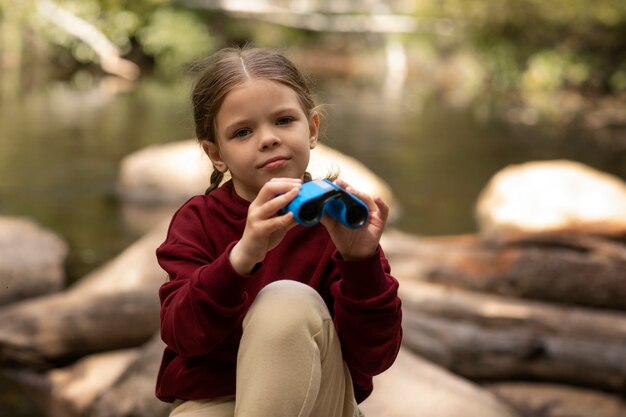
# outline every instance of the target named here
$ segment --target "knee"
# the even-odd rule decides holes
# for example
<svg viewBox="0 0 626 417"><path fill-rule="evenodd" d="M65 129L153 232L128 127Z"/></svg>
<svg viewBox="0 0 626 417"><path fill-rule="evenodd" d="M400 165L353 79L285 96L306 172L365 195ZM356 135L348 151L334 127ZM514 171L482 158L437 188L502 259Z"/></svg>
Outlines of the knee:
<svg viewBox="0 0 626 417"><path fill-rule="evenodd" d="M325 320L330 320L330 315L323 300L317 291L305 284L289 280L281 280L269 284L260 291L247 314L244 323L244 332L249 325L264 326L265 332L274 333L275 337L279 332L283 335L308 329L312 331L319 329Z"/></svg>

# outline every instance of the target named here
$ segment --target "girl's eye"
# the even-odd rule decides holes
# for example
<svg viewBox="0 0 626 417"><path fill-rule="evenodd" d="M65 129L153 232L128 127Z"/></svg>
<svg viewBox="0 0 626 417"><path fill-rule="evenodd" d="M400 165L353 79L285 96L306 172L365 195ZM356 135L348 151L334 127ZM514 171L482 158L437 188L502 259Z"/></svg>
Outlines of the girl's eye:
<svg viewBox="0 0 626 417"><path fill-rule="evenodd" d="M250 134L251 132L251 130L246 128L244 129L240 129L234 132L233 135L234 138L241 138L246 136Z"/></svg>
<svg viewBox="0 0 626 417"><path fill-rule="evenodd" d="M293 122L294 119L292 117L286 116L287 117L282 117L277 120L276 124L279 125L285 125L290 123Z"/></svg>

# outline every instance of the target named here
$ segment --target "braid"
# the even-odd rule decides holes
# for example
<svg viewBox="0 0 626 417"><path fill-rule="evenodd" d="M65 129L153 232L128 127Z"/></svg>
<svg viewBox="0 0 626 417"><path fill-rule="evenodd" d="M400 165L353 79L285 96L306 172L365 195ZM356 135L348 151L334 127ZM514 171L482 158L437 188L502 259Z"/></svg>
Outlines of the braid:
<svg viewBox="0 0 626 417"><path fill-rule="evenodd" d="M225 174L214 168L213 171L211 175L210 180L211 181L210 185L205 192L205 195L207 195L211 192L218 188Z"/></svg>

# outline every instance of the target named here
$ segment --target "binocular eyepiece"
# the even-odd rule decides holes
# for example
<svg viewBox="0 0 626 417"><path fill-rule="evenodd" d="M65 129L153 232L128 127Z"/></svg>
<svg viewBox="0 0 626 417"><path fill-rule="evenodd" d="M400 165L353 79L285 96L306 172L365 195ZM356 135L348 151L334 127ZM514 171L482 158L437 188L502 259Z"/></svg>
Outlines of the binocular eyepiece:
<svg viewBox="0 0 626 417"><path fill-rule="evenodd" d="M344 225L350 228L355 229L359 228L366 224L369 214L368 208L365 203L339 186L328 180L317 180L304 183L301 188L297 197L293 200L281 211L285 213L289 211L293 213L296 221L305 226L312 226L318 223L326 213Z"/></svg>

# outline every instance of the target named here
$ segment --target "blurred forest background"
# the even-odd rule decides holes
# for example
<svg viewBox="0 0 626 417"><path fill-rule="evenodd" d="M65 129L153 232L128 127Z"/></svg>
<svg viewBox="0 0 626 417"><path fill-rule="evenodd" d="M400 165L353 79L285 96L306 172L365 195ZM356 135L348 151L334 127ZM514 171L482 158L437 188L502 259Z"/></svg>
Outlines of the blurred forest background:
<svg viewBox="0 0 626 417"><path fill-rule="evenodd" d="M281 49L311 76L319 102L327 105L325 141L329 146L357 159L390 184L400 210L393 227L418 236L457 235L476 232L475 205L477 197L492 176L507 165L537 160L567 159L580 162L626 180L626 0L499 0L173 0L0 0L0 216L25 216L62 236L70 249L63 269L68 286L113 258L147 231L130 219L115 186L122 158L147 146L192 138L193 129L188 96L193 78L191 65L220 47L246 44ZM26 400L32 392L0 374L0 416L4 405L13 404L10 415L33 417L42 413Z"/></svg>
<svg viewBox="0 0 626 417"><path fill-rule="evenodd" d="M581 120L596 127L625 122L615 114L585 118L584 111L623 102L622 94L626 91L626 54L624 44L626 25L626 4L617 0L601 0L593 4L580 0L559 0L550 2L506 0L496 3L480 0L395 0L390 1L354 0L213 1L191 0L170 1L158 0L123 1L119 0L89 0L52 2L48 0L1 0L0 7L2 21L1 54L3 71L19 68L42 77L71 75L104 62L105 55L119 53L123 58L139 65L143 73L179 77L187 64L219 47L236 43L252 43L268 47L337 50L355 53L365 57L376 52L392 38L409 50L416 48L420 53L410 55L427 67L427 60L457 59L449 64L461 67L465 77L466 99L500 98L506 100L505 108L524 103L538 111L513 120L529 123L545 121L564 123ZM93 29L106 37L116 51L105 49ZM76 28L86 23L93 28ZM382 19L367 19L379 15ZM74 20L63 14L69 12Z"/></svg>
<svg viewBox="0 0 626 417"><path fill-rule="evenodd" d="M313 77L320 102L329 104L328 145L357 158L390 183L404 210L397 224L406 231L430 235L473 231L472 206L479 191L494 173L507 164L536 159L572 158L626 179L626 43L626 3L618 0L582 1L486 0L292 0L260 1L208 0L75 0L0 0L0 206L4 214L27 215L63 234L72 246L68 269L73 280L114 255L137 237L120 218L114 190L118 164L123 156L146 145L190 138L193 134L188 99L190 76L189 65L217 48L245 43L282 49Z"/></svg>

